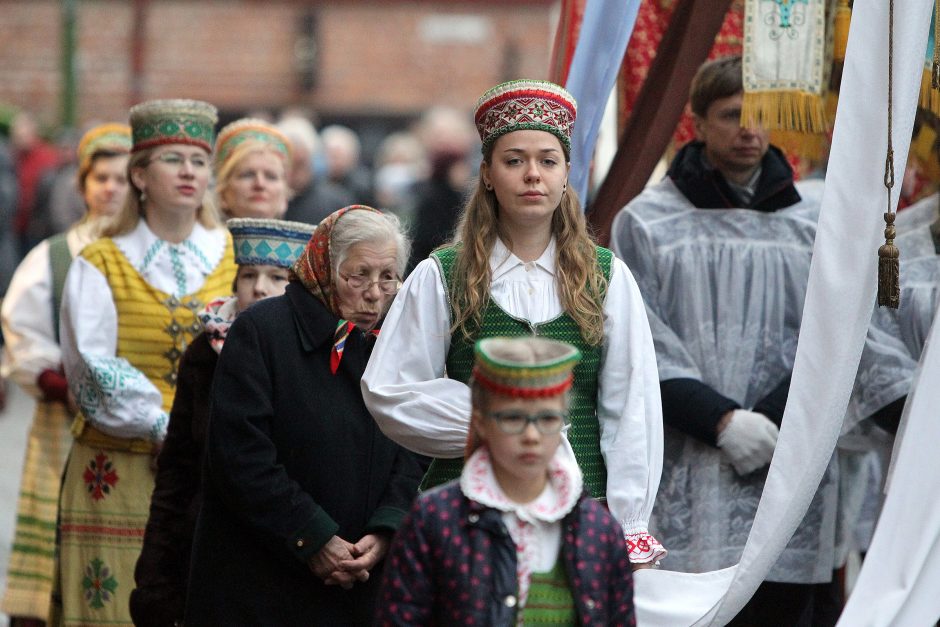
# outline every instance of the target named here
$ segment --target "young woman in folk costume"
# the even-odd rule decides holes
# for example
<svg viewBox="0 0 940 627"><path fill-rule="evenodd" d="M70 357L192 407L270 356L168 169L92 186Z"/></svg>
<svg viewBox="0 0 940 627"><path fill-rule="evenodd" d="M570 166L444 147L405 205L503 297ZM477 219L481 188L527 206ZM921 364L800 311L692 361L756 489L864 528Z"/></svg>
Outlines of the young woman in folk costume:
<svg viewBox="0 0 940 627"><path fill-rule="evenodd" d="M28 254L14 275L0 312L7 345L2 368L3 376L10 376L37 400L37 405L28 441L17 514L17 524L8 570L7 586L0 609L20 625L30 620L45 622L52 585L56 514L62 472L72 439L69 430L75 407L69 403L65 378L62 370L58 328L59 306L66 274L73 258L96 237L95 229L102 219L117 213L123 205L127 192L127 162L131 144L130 127L114 123L95 126L83 136L78 147L78 187L83 196L87 210L86 216L66 232L45 240Z"/></svg>
<svg viewBox="0 0 940 627"><path fill-rule="evenodd" d="M231 238L219 222L213 203L207 197L216 110L208 103L186 100L157 100L131 108L133 147L128 169L132 190L121 213L104 231L104 237L85 249L69 271L63 298L61 332L66 376L81 412L73 425L74 443L64 475L59 518L59 573L51 618L57 623L131 625L127 602L133 586L133 570L141 546L154 480L152 461L164 439L181 355L203 328L196 315L213 299L229 293L235 276Z"/></svg>
<svg viewBox="0 0 940 627"><path fill-rule="evenodd" d="M653 563L666 552L646 528L661 474L663 433L654 349L642 299L627 267L590 239L576 194L567 187L571 133L577 107L571 95L559 86L543 81L512 81L489 90L479 99L475 119L484 147L479 180L463 212L454 241L417 265L393 305L363 379L364 398L386 435L415 452L436 457L423 484L428 487L457 477L470 417L469 380L475 339L496 335L540 335L573 343L585 356L575 369L569 439L591 495L606 501L625 534L634 565Z"/></svg>

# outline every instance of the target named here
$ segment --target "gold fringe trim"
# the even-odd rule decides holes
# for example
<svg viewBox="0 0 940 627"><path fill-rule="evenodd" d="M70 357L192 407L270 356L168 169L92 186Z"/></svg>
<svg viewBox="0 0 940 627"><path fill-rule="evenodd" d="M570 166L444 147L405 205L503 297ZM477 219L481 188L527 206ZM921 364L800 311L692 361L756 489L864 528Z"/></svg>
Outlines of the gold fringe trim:
<svg viewBox="0 0 940 627"><path fill-rule="evenodd" d="M846 53L851 17L851 9L849 6L849 0L838 0L838 5L836 9L833 28L834 32L833 55L835 61L844 61Z"/></svg>
<svg viewBox="0 0 940 627"><path fill-rule="evenodd" d="M826 115L824 96L800 91L784 90L745 92L743 99L741 118L742 124L746 126L761 126L769 130L784 130L805 133L825 133L828 127L828 119Z"/></svg>
<svg viewBox="0 0 940 627"><path fill-rule="evenodd" d="M825 134L804 133L793 131L776 130L770 132L770 142L789 154L793 154L811 161L817 161L821 159L828 145L828 141Z"/></svg>
<svg viewBox="0 0 940 627"><path fill-rule="evenodd" d="M932 68L925 67L923 72L918 105L934 114L936 116L940 117L940 90L935 89L932 84Z"/></svg>

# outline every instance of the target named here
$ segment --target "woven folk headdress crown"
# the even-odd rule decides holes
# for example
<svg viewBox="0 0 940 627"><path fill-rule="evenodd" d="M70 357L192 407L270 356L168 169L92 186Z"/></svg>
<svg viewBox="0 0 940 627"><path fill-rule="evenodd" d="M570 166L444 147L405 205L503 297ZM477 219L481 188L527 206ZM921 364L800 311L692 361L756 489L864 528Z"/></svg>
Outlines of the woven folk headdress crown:
<svg viewBox="0 0 940 627"><path fill-rule="evenodd" d="M212 105L202 101L182 99L151 100L130 108L130 120L133 136L133 152L166 144L185 144L199 146L208 152L212 151L214 140L214 128L217 121L217 109Z"/></svg>
<svg viewBox="0 0 940 627"><path fill-rule="evenodd" d="M518 130L542 130L553 134L560 139L566 154L570 154L571 136L577 112L576 100L567 90L549 81L535 80L516 80L497 85L483 94L478 101L474 118L483 146L484 154L501 135Z"/></svg>

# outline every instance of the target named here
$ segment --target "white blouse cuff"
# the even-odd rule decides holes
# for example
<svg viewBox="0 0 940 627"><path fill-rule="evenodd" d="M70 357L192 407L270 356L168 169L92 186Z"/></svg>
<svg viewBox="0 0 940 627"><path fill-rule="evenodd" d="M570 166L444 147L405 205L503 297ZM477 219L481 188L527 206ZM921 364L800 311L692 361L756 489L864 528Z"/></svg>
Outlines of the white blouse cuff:
<svg viewBox="0 0 940 627"><path fill-rule="evenodd" d="M658 563L662 558L666 556L667 551L655 537L649 533L645 526L632 525L624 528L624 534L628 550L628 556L631 563Z"/></svg>

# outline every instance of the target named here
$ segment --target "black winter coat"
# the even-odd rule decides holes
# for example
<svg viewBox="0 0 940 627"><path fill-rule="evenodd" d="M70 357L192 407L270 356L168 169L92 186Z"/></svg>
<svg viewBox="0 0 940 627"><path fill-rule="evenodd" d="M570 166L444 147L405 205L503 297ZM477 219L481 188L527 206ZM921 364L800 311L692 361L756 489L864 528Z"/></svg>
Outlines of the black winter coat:
<svg viewBox="0 0 940 627"><path fill-rule="evenodd" d="M201 480L201 465L209 416L209 397L218 355L210 345L206 333L201 333L188 348L180 361L178 381L165 440L158 459L158 468L142 550L135 569L136 589L132 591L130 599L131 615L136 627L165 627L183 619L194 529L202 501Z"/></svg>
<svg viewBox="0 0 940 627"><path fill-rule="evenodd" d="M216 369L204 469L204 504L197 523L186 611L187 626L244 625L370 625L381 568L376 567L367 583L358 583L349 591L323 584L308 567L309 560L334 534L353 543L371 532L395 532L416 492L422 471L414 456L383 436L362 402L360 382L371 346L358 328L349 335L337 374L330 374L329 361L337 319L299 283L290 283L285 295L260 301L239 315L229 332Z"/></svg>

